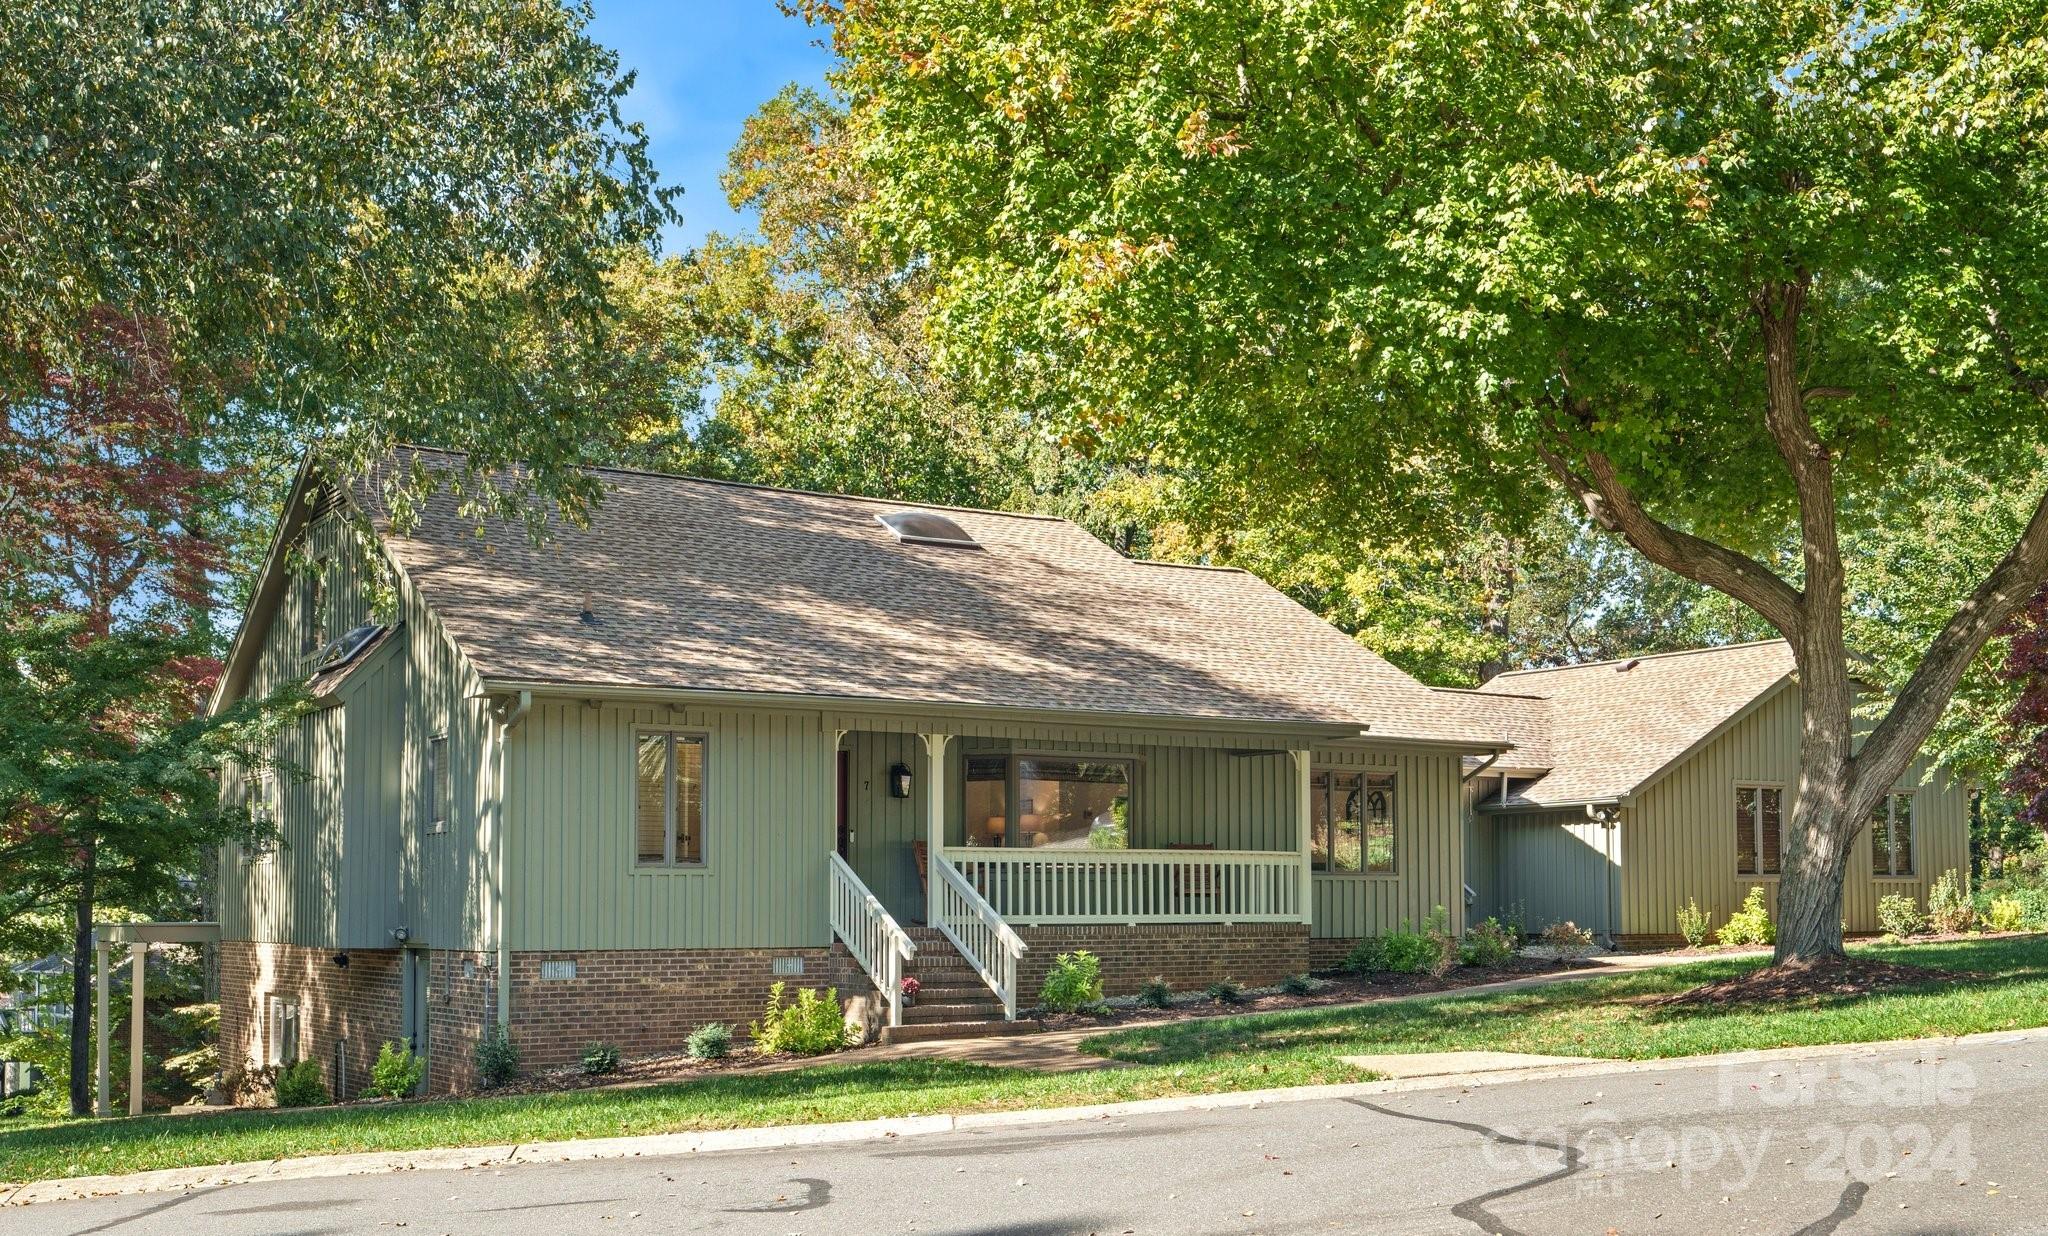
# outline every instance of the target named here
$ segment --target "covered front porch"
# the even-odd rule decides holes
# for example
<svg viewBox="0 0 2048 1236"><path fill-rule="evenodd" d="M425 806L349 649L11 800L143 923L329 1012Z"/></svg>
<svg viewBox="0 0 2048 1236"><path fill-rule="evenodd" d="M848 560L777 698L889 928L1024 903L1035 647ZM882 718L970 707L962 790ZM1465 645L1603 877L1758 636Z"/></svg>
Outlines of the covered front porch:
<svg viewBox="0 0 2048 1236"><path fill-rule="evenodd" d="M958 949L1014 1018L1020 994L1028 1004L1035 987L1020 992L1019 974L1040 974L1050 957L1025 962L1029 937L1091 939L1073 931L1099 925L1103 940L1143 940L1154 953L1162 931L1278 927L1305 943L1312 915L1311 735L1034 731L984 733L850 727L837 733L834 925L886 995L916 950L904 928L928 924Z"/></svg>

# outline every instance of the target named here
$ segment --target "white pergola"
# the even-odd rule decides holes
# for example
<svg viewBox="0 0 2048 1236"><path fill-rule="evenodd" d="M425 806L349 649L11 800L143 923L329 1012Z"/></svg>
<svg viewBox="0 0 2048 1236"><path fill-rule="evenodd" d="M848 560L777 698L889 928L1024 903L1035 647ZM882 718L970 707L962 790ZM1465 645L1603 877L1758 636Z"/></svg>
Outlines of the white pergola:
<svg viewBox="0 0 2048 1236"><path fill-rule="evenodd" d="M220 924L213 922L96 923L93 931L97 965L97 1005L95 1029L97 1040L96 1116L112 1116L110 1101L110 1010L112 975L111 952L116 945L128 946L131 968L130 1116L142 1113L144 1045L144 1004L146 957L152 943L206 944L220 940Z"/></svg>

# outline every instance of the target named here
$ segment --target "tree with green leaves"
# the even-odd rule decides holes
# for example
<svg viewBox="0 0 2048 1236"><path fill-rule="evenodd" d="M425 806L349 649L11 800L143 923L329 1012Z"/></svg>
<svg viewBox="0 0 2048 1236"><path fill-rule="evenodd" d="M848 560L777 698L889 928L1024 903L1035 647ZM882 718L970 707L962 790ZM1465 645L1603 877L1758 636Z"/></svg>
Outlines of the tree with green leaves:
<svg viewBox="0 0 2048 1236"><path fill-rule="evenodd" d="M658 189L642 132L618 112L632 79L587 33L589 5L545 0L395 4L374 0L261 8L215 1L125 0L113 4L24 6L0 27L0 397L20 398L43 368L72 371L101 359L76 343L91 314L151 319L180 368L209 378L187 401L196 431L230 457L296 456L310 445L348 472L407 440L469 450L476 474L523 462L514 485L464 487L470 503L518 510L533 493L577 506L592 490L574 470L590 444L617 435L615 409L583 388L601 366L611 309L604 278L621 254L651 244L671 213L672 190ZM527 348L544 330L554 364L537 374Z"/></svg>
<svg viewBox="0 0 2048 1236"><path fill-rule="evenodd" d="M1802 772L1779 892L1779 962L1840 958L1842 881L1864 821L1913 761L1982 647L2048 575L2048 511L2038 482L2048 435L2048 14L2040 0L1963 0L1889 9L1815 0L1762 10L1727 0L1354 5L1340 0L1039 5L818 2L806 10L831 24L870 198L863 215L887 242L928 255L938 285L934 328L949 361L1057 382L1076 420L1111 444L1147 444L1177 469L1227 477L1255 510L1381 536L1485 518L1525 527L1558 489L1653 563L1745 605L1791 642L1803 689ZM2011 539L1939 600L1945 611L1858 744L1847 543L1874 522L1912 523L1929 498L1912 477L1922 459L2028 500Z"/></svg>
<svg viewBox="0 0 2048 1236"><path fill-rule="evenodd" d="M335 473L353 474L403 440L467 450L469 473L453 482L471 513L578 514L598 493L579 465L602 458L628 425L636 387L611 358L612 273L673 218L673 191L657 187L642 132L619 115L631 79L587 33L589 5L545 0L252 6L131 0L112 4L26 6L0 23L0 589L5 591L0 797L0 915L60 907L71 922L74 960L73 1109L84 1111L91 919L99 904L147 908L234 824L216 806L210 776L260 717L198 718L222 648L213 613L267 511L238 486L311 450ZM400 476L397 509L427 480Z"/></svg>

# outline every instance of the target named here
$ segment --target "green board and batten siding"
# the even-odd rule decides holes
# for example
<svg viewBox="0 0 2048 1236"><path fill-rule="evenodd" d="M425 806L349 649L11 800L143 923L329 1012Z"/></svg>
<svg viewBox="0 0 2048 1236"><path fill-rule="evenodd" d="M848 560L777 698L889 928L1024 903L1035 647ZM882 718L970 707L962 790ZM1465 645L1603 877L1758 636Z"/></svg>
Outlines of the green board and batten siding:
<svg viewBox="0 0 2048 1236"><path fill-rule="evenodd" d="M1759 885L1774 902L1777 881L1737 875L1734 831L1735 787L1740 784L1770 784L1784 787L1783 814L1789 828L1798 781L1801 707L1796 688L1785 687L1637 796L1623 813L1621 846L1625 859L1622 886L1622 929L1625 934L1652 936L1675 934L1677 909L1694 897L1719 925L1738 907L1750 887ZM1880 880L1873 877L1869 831L1856 838L1844 890L1844 916L1851 932L1875 932L1877 899L1892 891L1912 896L1924 907L1929 885L1950 868L1968 879L1968 789L1938 768L1926 781L1929 765L1922 760L1898 788L1915 793L1916 864L1913 879Z"/></svg>
<svg viewBox="0 0 2048 1236"><path fill-rule="evenodd" d="M571 950L822 946L828 943L826 860L833 843L835 775L830 736L816 712L714 710L536 700L524 721L512 731L507 753L508 921L513 950ZM633 734L643 726L705 733L704 863L701 868L645 869L634 865Z"/></svg>
<svg viewBox="0 0 2048 1236"><path fill-rule="evenodd" d="M292 770L277 774L279 845L267 860L224 848L220 912L226 938L337 948L389 948L394 927L405 926L414 942L442 948L481 948L488 941L489 830L492 724L477 680L416 591L401 576L394 601L402 629L349 676L335 701L298 720L281 738L277 759ZM299 532L300 543L325 580L326 634L329 640L374 617L373 588L352 525L324 506ZM305 576L288 575L265 626L245 694L258 697L312 672L314 658L301 650L313 596ZM423 755L427 738L445 734L449 740L451 807L446 831L427 833ZM226 777L225 794L246 795L246 779L237 771Z"/></svg>
<svg viewBox="0 0 2048 1236"><path fill-rule="evenodd" d="M1445 908L1453 930L1459 930L1465 914L1463 796L1460 756L1453 754L1414 754L1370 750L1317 750L1314 766L1393 773L1395 780L1395 875L1320 873L1314 876L1314 938L1353 939L1395 931L1404 923L1419 924L1438 906Z"/></svg>

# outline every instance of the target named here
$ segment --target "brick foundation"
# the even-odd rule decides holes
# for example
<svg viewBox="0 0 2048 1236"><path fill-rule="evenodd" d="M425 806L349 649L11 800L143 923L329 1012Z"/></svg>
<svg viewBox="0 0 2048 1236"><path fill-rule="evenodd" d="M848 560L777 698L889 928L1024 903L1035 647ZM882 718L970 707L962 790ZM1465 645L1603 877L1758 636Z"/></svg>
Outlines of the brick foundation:
<svg viewBox="0 0 2048 1236"><path fill-rule="evenodd" d="M223 941L220 946L221 1010L219 1053L224 1071L268 1061L268 996L296 999L299 1007L298 1043L302 1057L319 1061L326 1086L339 1097L355 1097L370 1082L370 1068L381 1043L401 1037L401 953L397 950L350 950L346 969L333 964L338 950L244 941Z"/></svg>
<svg viewBox="0 0 2048 1236"><path fill-rule="evenodd" d="M1343 961L1358 944L1358 940L1350 938L1312 938L1309 943L1309 969L1316 971L1337 970Z"/></svg>
<svg viewBox="0 0 2048 1236"><path fill-rule="evenodd" d="M1100 958L1105 995L1131 995L1153 977L1162 977L1177 991L1199 990L1226 977L1246 987L1268 986L1309 968L1308 927L1298 923L1259 923L1255 924L1103 925L1067 925L1017 928L1019 934L1030 947L1020 963L1020 1005L1033 1003L1057 954L1084 949Z"/></svg>
<svg viewBox="0 0 2048 1236"><path fill-rule="evenodd" d="M690 1031L707 1022L725 1022L741 1035L761 1014L770 986L780 978L790 989L836 987L844 1000L873 988L843 947L823 948L586 951L517 953L512 958L513 1033L524 1067L544 1069L576 1062L586 1044L608 1042L629 1057L682 1051ZM542 978L543 965L549 962L574 962L574 978ZM779 977L772 971L777 959L800 958L804 973Z"/></svg>

